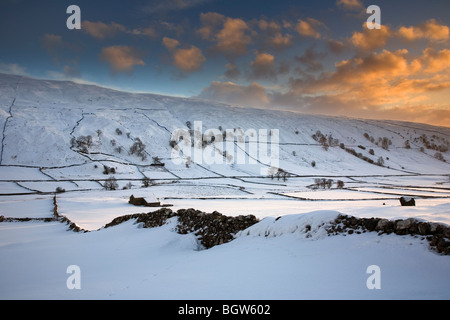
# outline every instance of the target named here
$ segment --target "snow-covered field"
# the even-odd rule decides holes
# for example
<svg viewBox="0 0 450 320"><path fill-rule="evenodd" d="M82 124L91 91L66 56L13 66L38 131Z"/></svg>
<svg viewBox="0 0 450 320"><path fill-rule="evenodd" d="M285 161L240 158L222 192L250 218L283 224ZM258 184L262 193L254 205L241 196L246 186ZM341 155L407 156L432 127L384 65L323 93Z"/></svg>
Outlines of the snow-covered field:
<svg viewBox="0 0 450 320"><path fill-rule="evenodd" d="M83 234L67 232L66 226L59 223L28 222L24 223L4 223L0 225L1 260L0 267L2 271L0 295L2 299L188 299L410 299L446 299L450 297L448 271L450 267L450 258L429 252L426 241L408 236L367 234L329 237L319 231L309 239L294 230L301 230L308 223L314 228L336 216L337 212L321 211L308 214L285 216L276 223L274 218L268 218L238 235L237 239L229 243L206 250L198 251L198 242L192 234L180 235L174 232L175 222L153 229L142 229L130 222L112 228ZM69 290L65 283L70 275L65 272L70 265L77 265L81 269L79 290ZM367 268L373 265L380 266L380 290L368 290L367 283L369 276ZM271 232L269 237L264 236L268 228Z"/></svg>
<svg viewBox="0 0 450 320"><path fill-rule="evenodd" d="M431 251L424 237L401 236L371 233L327 237L320 226L331 221L340 213L357 217L396 219L413 218L450 225L450 152L444 150L450 143L450 128L441 128L420 124L318 116L243 108L205 101L149 95L132 94L65 82L40 81L18 76L0 75L0 148L0 218L52 218L54 209L53 198L57 188L65 191L56 195L59 213L90 233L69 232L65 223L38 220L0 223L0 299L316 299L450 299L450 256L443 256ZM207 164L180 154L182 165L172 162L171 134L177 129L187 130L201 120L204 132L208 129L279 130L279 143L270 145L279 147L279 167L287 176L277 176L270 163L260 158L250 165L250 142L244 141L248 163ZM157 210L150 208L139 208L127 203L131 195L139 197L153 196L173 210L193 208L209 213L216 211L229 216L253 214L262 221L237 235L234 241L202 251L194 234L181 235L175 232L176 218L160 228L144 229L132 221L107 229L101 228L118 216ZM367 268L374 265L380 268L381 289L369 290ZM73 265L79 266L81 289L69 290L67 268ZM401 207L398 198L403 195L415 197L417 207ZM117 181L117 190L104 190L105 180L113 176ZM326 149L314 137L319 129L331 144ZM146 146L138 157L129 149L139 140ZM332 180L330 188L317 187L318 179ZM236 142L228 154L237 157L242 146ZM86 136L91 136L88 146L76 143ZM440 149L445 162L435 158L436 148ZM312 230L308 238L301 232L307 225ZM383 148L380 138L387 138L391 143ZM223 152L223 146L216 141L213 145ZM384 165L375 164L382 157Z"/></svg>

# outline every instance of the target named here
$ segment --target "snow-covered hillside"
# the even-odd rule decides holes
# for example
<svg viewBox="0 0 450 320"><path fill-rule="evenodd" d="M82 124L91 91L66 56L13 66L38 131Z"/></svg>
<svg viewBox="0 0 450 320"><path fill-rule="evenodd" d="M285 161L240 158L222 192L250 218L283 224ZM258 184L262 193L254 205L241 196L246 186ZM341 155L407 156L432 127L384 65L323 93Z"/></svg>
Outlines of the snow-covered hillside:
<svg viewBox="0 0 450 320"><path fill-rule="evenodd" d="M50 176L57 178L70 176L75 170L66 169L70 166L79 168L83 176L95 177L99 173L84 164L100 161L114 163L119 167L118 174L128 173L130 177L141 178L152 162L155 156L166 163L165 178L196 177L245 176L259 174L261 163L256 166L231 166L215 165L200 167L193 164L189 167L172 165L170 140L172 133L177 129L189 130L197 120L203 125L203 133L208 129L216 129L223 132L227 129L279 130L280 158L280 168L294 175L333 175L434 173L449 174L449 164L434 157L439 149L444 159L449 158L450 128L438 128L420 124L341 118L242 108L200 100L120 92L93 86L81 85L69 82L46 81L8 75L0 75L1 101L1 122L2 134L1 165L19 165L57 170L48 172ZM130 153L130 148L135 142L139 138L146 146L142 156ZM91 136L89 145L83 154L83 146L70 142L76 138ZM332 141L328 151L312 136L321 131L327 142ZM368 163L369 159L376 163L381 156L385 167L381 167ZM383 149L379 138L388 138L387 150ZM436 145L428 150L421 138L424 134L429 146ZM359 158L344 149L354 149ZM312 161L316 161L316 167L311 166Z"/></svg>
<svg viewBox="0 0 450 320"><path fill-rule="evenodd" d="M325 223L340 213L359 217L414 218L450 225L450 128L413 123L345 118L246 108L196 99L121 92L100 87L0 74L0 218L51 218L54 210L53 197L57 190L58 212L91 233L69 233L65 225L54 221L2 222L0 228L0 298L181 298L268 299L339 298L450 298L449 268L450 258L430 251L426 239L409 236L366 234L329 237L317 232L309 239L288 231L303 226ZM109 229L101 228L118 216L153 211L147 208L138 208L128 203L130 195L156 198L163 204L173 205L173 210L192 208L234 216L253 214L262 221L226 244L198 251L198 240L193 234L181 235L173 231L176 219L157 229L141 229L131 221ZM77 264L82 270L82 290L67 290L66 267ZM382 290L368 290L366 267L377 265L382 269ZM416 199L416 207L400 207L399 196L410 196ZM267 227L278 236L262 236ZM269 158L272 152L280 154L275 163ZM274 223L279 216L290 216L281 223ZM244 141L233 138L244 132ZM176 132L186 133L181 140ZM237 161L241 154L246 162ZM208 163L216 155L216 162Z"/></svg>

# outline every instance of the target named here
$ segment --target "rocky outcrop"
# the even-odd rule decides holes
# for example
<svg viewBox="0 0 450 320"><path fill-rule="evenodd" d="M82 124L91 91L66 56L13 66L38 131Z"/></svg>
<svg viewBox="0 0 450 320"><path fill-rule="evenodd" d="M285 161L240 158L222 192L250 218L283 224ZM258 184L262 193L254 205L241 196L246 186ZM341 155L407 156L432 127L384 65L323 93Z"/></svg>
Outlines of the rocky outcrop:
<svg viewBox="0 0 450 320"><path fill-rule="evenodd" d="M240 231L244 230L258 222L255 216L251 215L246 216L230 217L221 214L216 211L210 214L205 213L194 209L190 209L186 210L180 210L177 212L178 220L177 232L181 234L185 234L193 232L199 239L205 248L209 248L232 241L234 239L234 235Z"/></svg>
<svg viewBox="0 0 450 320"><path fill-rule="evenodd" d="M438 253L445 255L450 255L450 227L442 224L426 222L415 219L394 220L390 220L378 218L358 218L344 215L340 215L333 224L328 228L328 233L332 235L347 233L345 234L358 234L368 232L376 232L380 235L384 234L409 235L417 237L421 237L429 242L430 248Z"/></svg>
<svg viewBox="0 0 450 320"><path fill-rule="evenodd" d="M130 220L136 220L136 223L142 223L143 228L151 228L158 227L162 226L167 223L168 219L169 219L175 216L175 213L169 209L163 208L157 211L149 213L135 214L127 215L115 218L109 223L104 226L104 228L107 228L115 226Z"/></svg>
<svg viewBox="0 0 450 320"><path fill-rule="evenodd" d="M227 243L234 239L234 235L240 231L244 230L258 222L255 216L251 215L246 216L230 217L225 216L217 212L210 213L210 214L200 211L192 209L182 209L175 212L167 208L163 208L157 211L149 213L137 214L128 215L116 218L104 227L108 228L130 220L136 220L136 223L142 223L143 228L152 228L161 226L167 223L170 218L177 217L178 222L176 228L176 233L183 234L194 233L205 249L208 249L221 244Z"/></svg>
<svg viewBox="0 0 450 320"><path fill-rule="evenodd" d="M23 218L16 218L0 216L0 223L3 222L31 222L35 221L40 222L59 222L68 225L68 230L70 230L76 232L88 232L88 231L81 228L75 223L66 217L61 216L57 217L35 218L31 218L27 217Z"/></svg>

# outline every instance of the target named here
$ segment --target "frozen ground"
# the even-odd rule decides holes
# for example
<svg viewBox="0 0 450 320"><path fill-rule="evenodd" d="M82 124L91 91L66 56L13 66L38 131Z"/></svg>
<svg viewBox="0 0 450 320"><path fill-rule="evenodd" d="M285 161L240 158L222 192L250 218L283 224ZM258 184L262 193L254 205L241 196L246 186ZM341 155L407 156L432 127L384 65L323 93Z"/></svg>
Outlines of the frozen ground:
<svg viewBox="0 0 450 320"><path fill-rule="evenodd" d="M54 214L53 198L56 187L66 191L57 195L58 212L91 233L72 233L60 222L0 222L0 299L69 299L317 299L450 299L450 258L430 251L426 240L406 236L367 234L326 237L319 226L309 239L296 232L307 225L318 226L331 220L339 213L360 217L413 218L450 225L450 151L441 151L446 162L434 158L436 150L424 147L423 137L442 148L449 145L450 129L419 124L317 116L242 108L204 101L148 95L131 94L65 82L40 81L22 77L0 75L0 127L1 131L0 168L0 216L12 218L50 218ZM186 130L196 122L202 122L204 132L208 129L279 129L279 168L288 173L286 177L271 177L271 163L258 158L255 164L249 164L250 142L246 140L243 146L234 141L233 157L244 147L248 163L209 164L191 161L181 153L182 165L171 162L171 132L179 128ZM154 209L133 207L127 201L132 196L154 196L163 204L173 205L172 210L193 208L207 212L217 211L230 216L253 214L262 221L241 233L231 243L200 251L198 241L192 234L180 235L173 231L176 221L156 229L143 229L131 221L110 229L101 229L105 224L122 215L147 212ZM367 266L380 266L382 290L369 290L366 285ZM81 268L81 290L68 290L66 268L75 264ZM340 141L326 149L312 137L318 131ZM144 157L139 157L129 151L138 138L146 145ZM71 140L90 135L93 139L88 150L82 150ZM414 196L417 207L401 207L398 198L403 195ZM113 176L117 179L117 191L104 190L105 180ZM333 179L331 189L322 189L315 186L317 179ZM387 150L377 143L382 136L392 141ZM341 143L361 154L356 156L341 147ZM105 167L114 168L115 173L104 174ZM383 167L367 161L376 162L382 156ZM143 178L149 178L149 187L143 187ZM336 187L339 180L345 184L341 190ZM215 143L215 147L223 152L223 145ZM404 147L407 139L411 148Z"/></svg>
<svg viewBox="0 0 450 320"><path fill-rule="evenodd" d="M193 234L181 235L174 232L175 222L153 229L143 229L130 222L108 229L81 234L66 231L66 226L59 223L28 222L24 223L0 223L1 260L0 268L2 272L0 298L7 299L236 299L450 299L450 280L448 276L450 257L438 255L429 251L426 241L408 236L385 235L379 236L375 233L347 236L328 237L318 229L320 224L329 221L339 213L331 211L320 211L301 215L286 216L276 222L274 218L268 218L238 235L237 239L229 243L206 250L197 251L198 244ZM366 269L374 264L380 267L381 290L369 290L366 283L370 276ZM80 289L69 290L66 284L69 275L66 271L71 264L80 267ZM295 230L303 230L307 224L312 225L313 235L310 239ZM270 230L269 237L264 236Z"/></svg>

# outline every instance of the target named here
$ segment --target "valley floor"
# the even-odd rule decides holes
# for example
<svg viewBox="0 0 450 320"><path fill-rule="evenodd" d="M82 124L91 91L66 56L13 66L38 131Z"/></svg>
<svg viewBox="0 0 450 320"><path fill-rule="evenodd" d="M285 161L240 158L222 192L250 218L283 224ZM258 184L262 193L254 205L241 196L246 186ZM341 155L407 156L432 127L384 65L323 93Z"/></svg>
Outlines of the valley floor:
<svg viewBox="0 0 450 320"><path fill-rule="evenodd" d="M419 237L367 233L329 237L320 232L320 227L308 238L294 231L307 225L319 226L341 213L358 217L376 217L394 219L411 217L450 225L450 186L447 176L386 176L381 184L378 177L345 177L345 189L313 190L309 187L314 177L293 178L286 182L259 178L236 179L232 178L185 180L169 185L166 180L154 181L154 186L114 191L105 191L97 187L89 190L68 190L57 195L58 211L89 233L75 233L67 230L67 225L57 222L0 222L0 299L276 299L450 299L450 257L440 255L430 250L427 241ZM183 208L193 208L207 212L217 211L230 216L253 214L262 221L238 235L232 242L202 251L194 234L180 235L175 232L175 220L159 228L143 229L132 221L107 229L101 228L113 219L126 214L148 212L154 209L136 207L127 203L131 194L138 196L154 195L164 204L171 204L174 211ZM45 193L47 186L49 191L61 182L38 181L30 189L42 189L40 193L31 191L26 195L0 196L0 216L16 218L50 218L53 213L53 193ZM381 290L369 290L367 267L380 266ZM66 272L68 267L73 265L79 266L81 289L68 290L67 284L70 274ZM405 194L415 196L417 207L401 207L398 198ZM275 228L271 236L263 236L266 227ZM288 222L280 225L275 223L280 216ZM20 181L21 185L33 182Z"/></svg>

